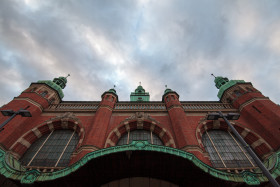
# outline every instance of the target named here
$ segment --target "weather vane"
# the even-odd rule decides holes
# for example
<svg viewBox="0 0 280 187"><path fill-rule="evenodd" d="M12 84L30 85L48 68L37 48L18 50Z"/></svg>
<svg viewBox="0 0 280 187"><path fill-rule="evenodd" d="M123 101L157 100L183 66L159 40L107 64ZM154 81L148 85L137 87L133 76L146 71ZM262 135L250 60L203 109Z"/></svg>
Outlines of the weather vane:
<svg viewBox="0 0 280 187"><path fill-rule="evenodd" d="M216 78L216 76L212 73L211 75Z"/></svg>

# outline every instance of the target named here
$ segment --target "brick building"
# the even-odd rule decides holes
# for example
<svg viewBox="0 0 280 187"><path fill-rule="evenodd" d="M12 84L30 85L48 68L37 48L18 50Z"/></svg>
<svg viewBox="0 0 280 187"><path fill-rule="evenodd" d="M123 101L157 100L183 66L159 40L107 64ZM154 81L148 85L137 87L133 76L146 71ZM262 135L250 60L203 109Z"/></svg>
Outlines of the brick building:
<svg viewBox="0 0 280 187"><path fill-rule="evenodd" d="M280 170L280 107L267 98L249 82L241 80L229 80L224 77L215 77L215 83L218 90L219 101L180 101L178 93L168 88L163 92L162 101L149 101L150 96L140 84L130 97L130 101L119 101L116 89L111 89L103 93L100 101L62 101L63 95L62 89L66 87L67 80L64 76L52 80L46 80L33 83L17 97L0 109L11 110L27 109L33 117L23 117L18 115L6 125L1 132L0 141L0 186L7 186L100 186L104 187L111 186L205 186L205 184L212 186L236 186L257 185L268 186L267 178L263 174L254 161L236 138L222 119L214 120L207 120L207 114L221 110L224 114L231 113L240 113L240 119L230 121L236 129L264 163L273 176L279 180ZM0 115L0 124L10 117Z"/></svg>

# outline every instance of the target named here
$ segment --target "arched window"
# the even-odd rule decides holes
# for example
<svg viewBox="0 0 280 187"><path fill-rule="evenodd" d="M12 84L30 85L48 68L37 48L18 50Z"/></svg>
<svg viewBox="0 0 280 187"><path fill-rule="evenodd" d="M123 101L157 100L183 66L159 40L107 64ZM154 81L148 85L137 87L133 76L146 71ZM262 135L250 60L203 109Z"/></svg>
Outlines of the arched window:
<svg viewBox="0 0 280 187"><path fill-rule="evenodd" d="M123 145L131 143L134 140L145 140L152 144L159 145L163 145L163 144L159 137L151 131L141 130L133 130L135 131L128 132L121 137L118 142L117 145Z"/></svg>
<svg viewBox="0 0 280 187"><path fill-rule="evenodd" d="M48 91L45 91L40 94L43 98L44 97L48 94Z"/></svg>
<svg viewBox="0 0 280 187"><path fill-rule="evenodd" d="M33 143L20 160L23 165L33 167L31 166L48 167L67 167L70 161L70 157L76 146L79 138L76 132L72 130L56 130L44 135L35 142Z"/></svg>
<svg viewBox="0 0 280 187"><path fill-rule="evenodd" d="M220 130L213 130L209 131L206 131L203 135L202 139L206 150L209 153L211 162L214 167L222 169L223 168L254 168L256 165L252 158L242 146L238 140L229 132L224 131Z"/></svg>

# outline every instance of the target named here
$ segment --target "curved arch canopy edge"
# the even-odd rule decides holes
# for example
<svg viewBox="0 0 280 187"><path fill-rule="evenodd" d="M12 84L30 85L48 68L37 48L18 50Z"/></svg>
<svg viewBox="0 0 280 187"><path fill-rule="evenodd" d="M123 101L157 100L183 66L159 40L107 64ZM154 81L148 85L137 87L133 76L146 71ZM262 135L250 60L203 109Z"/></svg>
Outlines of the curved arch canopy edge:
<svg viewBox="0 0 280 187"><path fill-rule="evenodd" d="M230 173L213 168L202 162L197 157L190 153L177 149L169 147L150 144L146 141L133 141L131 144L116 146L98 150L87 154L80 160L70 166L60 170L52 172L41 172L35 169L29 171L20 168L24 167L12 167L10 163L11 163L11 157L8 152L3 151L5 150L0 149L0 173L6 177L12 179L16 180L20 180L24 184L31 184L37 181L45 181L54 180L65 176L77 170L86 164L91 160L102 156L118 152L131 151L153 151L165 153L184 158L190 161L205 172L213 176L223 180L235 182L244 182L250 185L256 185L261 183L259 182L266 182L268 181L264 175L260 173L255 173L247 171L242 172L237 174L235 173ZM280 150L275 153L277 157L276 163L271 171L273 176L276 177L280 176L280 165L279 161L280 157Z"/></svg>

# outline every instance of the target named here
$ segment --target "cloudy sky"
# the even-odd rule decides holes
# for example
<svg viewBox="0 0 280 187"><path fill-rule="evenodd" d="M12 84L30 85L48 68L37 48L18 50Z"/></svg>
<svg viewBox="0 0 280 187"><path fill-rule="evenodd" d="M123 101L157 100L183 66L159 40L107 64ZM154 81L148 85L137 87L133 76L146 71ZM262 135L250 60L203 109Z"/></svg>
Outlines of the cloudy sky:
<svg viewBox="0 0 280 187"><path fill-rule="evenodd" d="M99 101L102 93L115 85L120 101L128 101L130 93L137 87L140 81L145 89L150 92L152 102L161 100L165 85L178 92L181 101L217 101L217 90L214 84L212 74L226 76L230 79L240 79L250 82L266 96L270 97L275 103L280 103L280 4L279 0L264 1L260 0L245 1L219 0L120 0L70 1L50 0L46 1L32 0L0 0L0 7L0 102L0 106L10 101L13 97L17 96L33 82L40 80L51 80L55 77L70 75L67 86L64 90L64 100Z"/></svg>

